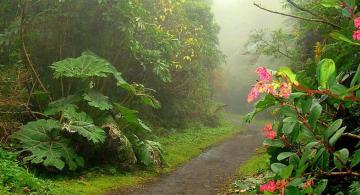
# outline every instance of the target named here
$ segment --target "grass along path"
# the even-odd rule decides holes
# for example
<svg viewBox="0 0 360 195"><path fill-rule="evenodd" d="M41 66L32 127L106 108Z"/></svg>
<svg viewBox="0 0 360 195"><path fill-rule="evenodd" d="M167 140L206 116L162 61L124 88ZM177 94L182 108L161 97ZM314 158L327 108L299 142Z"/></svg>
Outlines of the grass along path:
<svg viewBox="0 0 360 195"><path fill-rule="evenodd" d="M160 172L139 170L132 172L125 173L103 174L96 173L95 171L87 173L76 179L70 179L66 178L55 181L57 187L61 194L103 194L107 191L114 188L125 188L148 181L155 178L161 173L165 173L174 170L177 166L181 165L202 153L202 151L210 146L220 142L228 138L241 131L241 129L228 124L222 127L216 128L201 128L187 129L182 132L175 133L165 137L161 137L157 140L162 144L164 151L164 157L167 163L167 167L162 169Z"/></svg>

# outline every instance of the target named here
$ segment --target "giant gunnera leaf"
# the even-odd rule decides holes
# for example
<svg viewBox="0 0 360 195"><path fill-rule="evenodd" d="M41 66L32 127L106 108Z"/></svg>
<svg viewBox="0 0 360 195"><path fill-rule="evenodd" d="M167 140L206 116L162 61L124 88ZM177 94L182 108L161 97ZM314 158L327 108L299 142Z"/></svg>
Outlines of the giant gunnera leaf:
<svg viewBox="0 0 360 195"><path fill-rule="evenodd" d="M74 58L67 58L61 61L55 62L51 67L54 71L54 78L65 77L83 78L94 77L106 77L110 74L114 74L114 67L107 61L93 54L88 52L84 52L80 57Z"/></svg>
<svg viewBox="0 0 360 195"><path fill-rule="evenodd" d="M112 106L109 101L109 98L98 92L93 90L92 90L87 93L83 95L84 100L88 101L88 104L93 107L97 108L101 110L108 110L112 109Z"/></svg>
<svg viewBox="0 0 360 195"><path fill-rule="evenodd" d="M35 164L39 164L42 163L46 166L54 167L61 170L67 165L70 170L76 170L79 166L83 166L84 162L82 157L78 156L75 152L70 146L70 141L61 135L61 125L58 121L54 120L46 120L43 119L31 122L30 122L20 128L22 129L11 136L20 141L22 150L22 152L27 152L31 154L23 159L24 161L28 161Z"/></svg>
<svg viewBox="0 0 360 195"><path fill-rule="evenodd" d="M70 107L70 108L65 110L64 113L64 117L66 120L66 122L64 122L62 127L66 130L71 133L77 133L82 136L86 138L94 143L103 142L105 141L106 135L103 129L93 124L93 120L86 113L82 112L76 112L76 110Z"/></svg>

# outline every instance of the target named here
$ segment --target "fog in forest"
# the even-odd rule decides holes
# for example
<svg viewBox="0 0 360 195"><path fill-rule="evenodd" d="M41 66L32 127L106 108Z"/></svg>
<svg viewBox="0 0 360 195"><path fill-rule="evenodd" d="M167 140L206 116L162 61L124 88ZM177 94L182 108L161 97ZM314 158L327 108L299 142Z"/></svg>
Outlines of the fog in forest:
<svg viewBox="0 0 360 195"><path fill-rule="evenodd" d="M249 54L245 46L248 40L250 33L255 30L265 29L269 32L285 26L285 19L283 16L277 15L263 11L253 5L254 0L214 0L212 9L215 16L215 19L221 29L219 35L220 47L223 53L227 56L226 63L222 65L224 86L222 91L218 91L216 95L218 101L220 101L227 105L227 111L244 114L250 111L253 107L245 101L251 85L256 81L255 68L259 66L273 67L281 64L280 62L265 56L258 56L253 54ZM267 8L274 10L282 10L282 5L281 1L269 0L256 1L256 2Z"/></svg>

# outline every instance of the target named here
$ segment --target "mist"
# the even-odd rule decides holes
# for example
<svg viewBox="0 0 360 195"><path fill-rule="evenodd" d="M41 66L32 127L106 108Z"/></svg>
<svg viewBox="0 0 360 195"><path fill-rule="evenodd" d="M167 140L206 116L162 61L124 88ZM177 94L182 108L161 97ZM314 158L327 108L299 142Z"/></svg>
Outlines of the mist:
<svg viewBox="0 0 360 195"><path fill-rule="evenodd" d="M260 56L252 54L245 54L247 50L245 46L248 40L250 33L255 30L266 29L268 33L273 30L285 27L285 18L283 16L277 15L263 11L253 5L254 0L214 0L213 2L212 9L217 23L221 29L219 35L220 50L226 55L226 63L222 64L223 77L224 87L222 91L218 91L216 95L217 100L227 105L226 110L229 112L244 114L252 110L252 106L246 102L246 98L251 86L256 81L255 68L259 66L273 67L278 66L281 62L265 56ZM256 1L265 7L274 10L282 10L282 5L281 1L268 0Z"/></svg>

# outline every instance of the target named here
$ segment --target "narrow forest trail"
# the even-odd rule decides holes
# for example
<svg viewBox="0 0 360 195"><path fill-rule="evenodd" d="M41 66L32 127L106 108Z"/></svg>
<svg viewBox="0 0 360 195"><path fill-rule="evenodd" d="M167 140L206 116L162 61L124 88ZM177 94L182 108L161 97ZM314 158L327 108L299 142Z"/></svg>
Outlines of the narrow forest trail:
<svg viewBox="0 0 360 195"><path fill-rule="evenodd" d="M205 151L202 154L170 173L162 176L151 183L144 184L140 186L123 190L110 192L111 195L125 194L138 195L175 195L179 194L204 195L208 195L215 194L224 187L225 184L233 177L240 165L250 158L257 147L261 145L262 141L262 137L259 125L254 125L248 126L236 124L240 128L244 128L245 130L231 138Z"/></svg>

